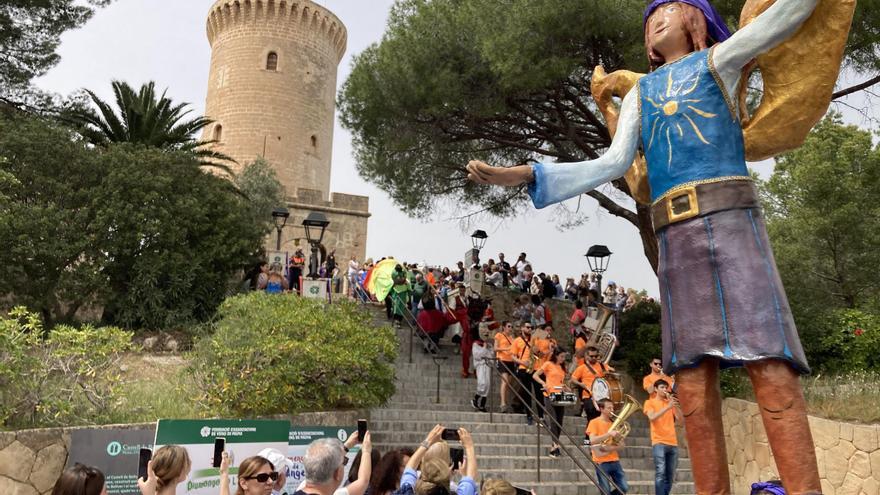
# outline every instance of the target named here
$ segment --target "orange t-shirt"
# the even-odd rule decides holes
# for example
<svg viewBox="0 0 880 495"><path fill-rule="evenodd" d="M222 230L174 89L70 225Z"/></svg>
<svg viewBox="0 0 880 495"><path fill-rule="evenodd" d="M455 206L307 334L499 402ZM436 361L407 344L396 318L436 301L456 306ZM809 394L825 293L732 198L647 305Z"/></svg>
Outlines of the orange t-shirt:
<svg viewBox="0 0 880 495"><path fill-rule="evenodd" d="M653 386L656 381L662 379L668 382L670 390L674 384L674 377L671 377L663 373L656 374L652 372L651 374L646 375L643 379L643 389L647 392L649 388ZM656 392L650 393L650 398L656 398Z"/></svg>
<svg viewBox="0 0 880 495"><path fill-rule="evenodd" d="M428 272L425 277L425 278L429 285L434 286L436 286L436 280L434 276L433 272Z"/></svg>
<svg viewBox="0 0 880 495"><path fill-rule="evenodd" d="M675 417L673 409L669 409L659 417L652 421L649 420L651 435L651 445L662 444L672 446L677 446L677 438L675 428ZM665 408L670 402L657 398L652 398L645 401L643 409L646 415L649 413L655 414Z"/></svg>
<svg viewBox="0 0 880 495"><path fill-rule="evenodd" d="M565 378L565 371L563 367L557 364L548 361L543 364L540 369L544 376L544 380L546 384L544 393L544 397L548 397L550 393L562 392Z"/></svg>
<svg viewBox="0 0 880 495"><path fill-rule="evenodd" d="M520 361L528 362L530 358L530 353L529 344L521 337L517 337L513 343L513 347L510 353ZM525 370L527 366L519 365L519 369Z"/></svg>
<svg viewBox="0 0 880 495"><path fill-rule="evenodd" d="M590 421L588 426L586 432L591 438L591 439L607 433L612 425L612 421L607 421L601 416L600 416ZM595 463L601 463L619 461L619 456L618 452L611 452L602 456L598 455L596 450L591 448L592 457Z"/></svg>
<svg viewBox="0 0 880 495"><path fill-rule="evenodd" d="M582 391L582 398L588 398L592 396L590 390L592 387L593 383L596 378L604 378L606 371L613 371L613 369L607 366L603 367L601 363L591 366L587 363L584 363L576 368L572 375L572 379L576 380L586 386L586 389Z"/></svg>
<svg viewBox="0 0 880 495"><path fill-rule="evenodd" d="M504 362L513 362L513 356L511 352L513 341L508 336L501 332L497 332L494 336L496 353L496 360ZM497 350L506 347L510 349L502 351Z"/></svg>

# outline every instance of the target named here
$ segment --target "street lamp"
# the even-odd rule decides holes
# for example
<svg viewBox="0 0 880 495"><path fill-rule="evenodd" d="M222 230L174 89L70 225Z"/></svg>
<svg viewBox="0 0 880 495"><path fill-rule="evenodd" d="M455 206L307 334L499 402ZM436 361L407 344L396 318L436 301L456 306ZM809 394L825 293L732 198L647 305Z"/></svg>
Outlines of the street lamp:
<svg viewBox="0 0 880 495"><path fill-rule="evenodd" d="M587 258L588 264L592 273L596 274L598 291L600 299L601 300L602 289L601 288L602 275L607 269L612 252L604 245L594 245L590 247L585 255Z"/></svg>
<svg viewBox="0 0 880 495"><path fill-rule="evenodd" d="M477 229L471 236L473 249L472 254L472 265L477 265L479 268L479 252L484 246L488 237L487 232Z"/></svg>
<svg viewBox="0 0 880 495"><path fill-rule="evenodd" d="M318 248L322 241L326 228L330 222L324 214L319 212L310 212L302 222L305 232L307 240L311 247L311 254L309 264L309 278L318 278L319 274L319 268L321 261L319 258Z"/></svg>
<svg viewBox="0 0 880 495"><path fill-rule="evenodd" d="M282 231L285 226L288 219L290 215L289 211L283 207L278 207L273 210L272 213L273 220L276 228L277 234L276 251L280 251L281 247L281 235Z"/></svg>

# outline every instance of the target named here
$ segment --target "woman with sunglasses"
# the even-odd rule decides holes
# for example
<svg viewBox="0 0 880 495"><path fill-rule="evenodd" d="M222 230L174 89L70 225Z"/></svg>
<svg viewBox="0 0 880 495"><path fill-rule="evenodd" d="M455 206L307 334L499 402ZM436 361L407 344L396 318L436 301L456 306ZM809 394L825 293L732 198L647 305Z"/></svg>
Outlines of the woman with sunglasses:
<svg viewBox="0 0 880 495"><path fill-rule="evenodd" d="M95 468L77 463L75 465L64 470L54 486L51 495L107 495L105 483L105 476L101 471Z"/></svg>
<svg viewBox="0 0 880 495"><path fill-rule="evenodd" d="M270 461L264 457L258 456L252 456L243 460L239 467L235 495L271 495L275 482L278 478L278 474Z"/></svg>

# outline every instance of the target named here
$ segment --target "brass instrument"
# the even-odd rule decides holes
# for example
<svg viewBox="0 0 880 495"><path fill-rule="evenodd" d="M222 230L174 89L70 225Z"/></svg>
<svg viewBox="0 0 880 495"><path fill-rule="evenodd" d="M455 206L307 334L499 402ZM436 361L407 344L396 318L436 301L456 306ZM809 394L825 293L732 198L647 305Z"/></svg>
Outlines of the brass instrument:
<svg viewBox="0 0 880 495"><path fill-rule="evenodd" d="M602 304L597 304L597 314L594 318L591 311L589 311L586 318L582 324L586 331L589 343L593 344L595 339L600 335L604 333L610 333L612 329L608 327L611 318L614 314L615 310Z"/></svg>
<svg viewBox="0 0 880 495"><path fill-rule="evenodd" d="M616 310L604 305L598 304L598 318L587 318L583 324L592 332L588 341L588 346L594 346L599 350L601 362L607 365L610 361L618 342L613 333L613 327L611 324L611 318L614 314ZM590 325L586 324L590 321Z"/></svg>
<svg viewBox="0 0 880 495"><path fill-rule="evenodd" d="M594 345L599 351L600 361L606 365L608 365L611 359L611 357L617 345L618 341L616 337L611 333L602 333L597 339Z"/></svg>
<svg viewBox="0 0 880 495"><path fill-rule="evenodd" d="M614 415L614 420L608 432L617 431L622 435L618 438L611 436L601 443L604 445L617 445L630 434L631 428L626 421L630 416L641 409L639 402L629 395L626 395L624 403L619 412Z"/></svg>

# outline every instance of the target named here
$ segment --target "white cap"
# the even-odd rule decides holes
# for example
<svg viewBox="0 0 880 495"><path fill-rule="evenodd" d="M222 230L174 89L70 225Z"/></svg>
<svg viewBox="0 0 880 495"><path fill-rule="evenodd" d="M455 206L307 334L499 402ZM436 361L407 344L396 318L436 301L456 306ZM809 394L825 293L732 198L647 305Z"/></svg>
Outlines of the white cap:
<svg viewBox="0 0 880 495"><path fill-rule="evenodd" d="M270 461L277 472L282 472L282 468L293 469L293 462L285 455L276 449L270 448L266 448L259 452L257 455Z"/></svg>

